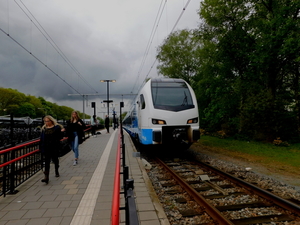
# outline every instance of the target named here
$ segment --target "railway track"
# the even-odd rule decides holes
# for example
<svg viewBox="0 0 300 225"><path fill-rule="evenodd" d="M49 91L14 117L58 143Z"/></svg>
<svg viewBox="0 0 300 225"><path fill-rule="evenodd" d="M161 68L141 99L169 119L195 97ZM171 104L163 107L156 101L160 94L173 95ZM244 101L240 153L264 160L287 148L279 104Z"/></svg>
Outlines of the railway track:
<svg viewBox="0 0 300 225"><path fill-rule="evenodd" d="M157 179L152 181L168 216L171 224L225 224L235 224L239 225L250 224L300 224L300 206L293 202L282 198L258 187L203 163L180 159L164 160L156 158L151 161L152 168L151 173L151 177L156 177Z"/></svg>

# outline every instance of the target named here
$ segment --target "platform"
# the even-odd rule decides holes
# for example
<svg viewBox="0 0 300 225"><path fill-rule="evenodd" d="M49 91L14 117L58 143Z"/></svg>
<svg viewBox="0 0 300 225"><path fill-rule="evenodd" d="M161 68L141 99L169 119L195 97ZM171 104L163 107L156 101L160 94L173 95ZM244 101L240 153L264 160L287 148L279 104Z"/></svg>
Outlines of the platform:
<svg viewBox="0 0 300 225"><path fill-rule="evenodd" d="M110 221L114 180L118 135L118 128L114 132L111 128L111 133L107 134L104 130L95 137L88 138L84 143L79 146L79 160L77 165L73 166L74 155L72 151L60 158L60 177L55 177L54 168L54 164L51 165L50 174L50 180L48 185L41 182L43 175L41 171L17 188L18 193L4 197L0 197L0 225L95 225L111 225ZM168 225L169 223L163 210L157 200L154 190L152 190L147 174L144 169L140 158L135 158L133 152L136 151L128 135L124 131L124 136L126 155L126 164L129 168L129 178L134 180L134 191L136 198L137 209L140 225ZM125 224L125 210L120 210L120 224ZM121 207L125 205L123 195L120 195L121 201Z"/></svg>

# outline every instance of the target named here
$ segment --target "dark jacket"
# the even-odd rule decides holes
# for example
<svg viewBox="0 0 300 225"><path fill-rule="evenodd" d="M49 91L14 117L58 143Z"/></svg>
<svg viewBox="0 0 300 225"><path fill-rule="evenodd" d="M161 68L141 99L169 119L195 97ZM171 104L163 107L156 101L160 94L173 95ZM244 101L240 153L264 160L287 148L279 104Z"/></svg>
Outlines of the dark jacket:
<svg viewBox="0 0 300 225"><path fill-rule="evenodd" d="M61 131L61 127L58 125L57 125L52 128L48 128L42 129L39 146L42 153L50 153L59 152L60 148L61 148L60 141L63 137L63 133Z"/></svg>
<svg viewBox="0 0 300 225"><path fill-rule="evenodd" d="M105 127L108 128L109 126L109 122L110 122L108 117L106 117L105 120Z"/></svg>
<svg viewBox="0 0 300 225"><path fill-rule="evenodd" d="M82 144L84 136L84 131L86 127L84 123L80 118L76 123L71 123L70 119L67 123L66 132L67 132L68 142L71 143L74 139L74 132L77 132L79 144ZM80 122L82 125L77 124Z"/></svg>

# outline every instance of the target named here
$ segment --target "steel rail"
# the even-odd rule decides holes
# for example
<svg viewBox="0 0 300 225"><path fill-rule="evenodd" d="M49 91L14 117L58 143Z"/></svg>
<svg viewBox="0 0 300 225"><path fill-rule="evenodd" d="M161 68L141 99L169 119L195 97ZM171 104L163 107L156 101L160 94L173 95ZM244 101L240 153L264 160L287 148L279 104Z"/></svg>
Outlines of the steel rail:
<svg viewBox="0 0 300 225"><path fill-rule="evenodd" d="M271 193L267 191L249 183L242 180L227 173L217 169L207 164L202 162L198 162L200 165L205 167L208 169L213 171L224 178L228 179L229 180L234 183L239 185L251 192L259 196L272 202L278 206L279 206L287 210L296 214L296 215L300 215L300 206L297 205L291 202Z"/></svg>
<svg viewBox="0 0 300 225"><path fill-rule="evenodd" d="M191 189L190 185L183 180L170 168L162 161L158 158L155 159L160 163L160 164L164 166L164 167L173 177L183 188L183 189L187 191L196 202L200 205L204 207L204 209L208 215L212 217L214 220L220 224L225 225L229 224L231 225L235 224L231 222L231 221L224 217L220 211L206 201L207 200L196 191L192 188Z"/></svg>

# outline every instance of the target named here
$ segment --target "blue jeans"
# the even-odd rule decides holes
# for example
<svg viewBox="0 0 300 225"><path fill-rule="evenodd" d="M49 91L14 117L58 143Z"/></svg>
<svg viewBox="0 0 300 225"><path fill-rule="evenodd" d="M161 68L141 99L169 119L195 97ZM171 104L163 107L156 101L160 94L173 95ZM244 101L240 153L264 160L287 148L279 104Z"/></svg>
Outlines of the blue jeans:
<svg viewBox="0 0 300 225"><path fill-rule="evenodd" d="M79 153L78 145L79 147L78 140L78 136L77 132L72 133L74 134L74 139L71 144L73 146L71 146L73 151L75 155L75 159L78 159Z"/></svg>

